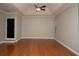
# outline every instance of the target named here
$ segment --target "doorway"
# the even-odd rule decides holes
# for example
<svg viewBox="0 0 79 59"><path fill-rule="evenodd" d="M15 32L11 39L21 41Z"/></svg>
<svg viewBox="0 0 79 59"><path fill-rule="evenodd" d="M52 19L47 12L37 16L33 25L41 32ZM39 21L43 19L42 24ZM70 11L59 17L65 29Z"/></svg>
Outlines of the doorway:
<svg viewBox="0 0 79 59"><path fill-rule="evenodd" d="M14 25L15 21L14 18L7 18L7 38L14 38L14 27L15 29Z"/></svg>

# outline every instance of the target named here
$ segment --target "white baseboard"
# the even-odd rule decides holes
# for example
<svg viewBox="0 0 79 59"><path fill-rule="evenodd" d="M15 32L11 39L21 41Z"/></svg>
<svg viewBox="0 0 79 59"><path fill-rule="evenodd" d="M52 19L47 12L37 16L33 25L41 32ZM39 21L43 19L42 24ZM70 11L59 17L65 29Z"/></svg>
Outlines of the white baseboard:
<svg viewBox="0 0 79 59"><path fill-rule="evenodd" d="M23 37L20 39L56 39L53 37Z"/></svg>
<svg viewBox="0 0 79 59"><path fill-rule="evenodd" d="M9 40L5 41L2 42L6 43L16 43L17 41L18 40L7 41Z"/></svg>
<svg viewBox="0 0 79 59"><path fill-rule="evenodd" d="M11 41L7 40L0 42L0 44L7 43L15 43L19 41L21 39L18 39L14 40L9 40Z"/></svg>
<svg viewBox="0 0 79 59"><path fill-rule="evenodd" d="M75 54L79 56L79 53L78 53L65 44L58 40L55 40L58 42L66 48L73 52Z"/></svg>
<svg viewBox="0 0 79 59"><path fill-rule="evenodd" d="M5 41L1 41L0 44L3 44L4 42Z"/></svg>
<svg viewBox="0 0 79 59"><path fill-rule="evenodd" d="M12 40L12 41L17 39L15 38L5 38L5 40Z"/></svg>

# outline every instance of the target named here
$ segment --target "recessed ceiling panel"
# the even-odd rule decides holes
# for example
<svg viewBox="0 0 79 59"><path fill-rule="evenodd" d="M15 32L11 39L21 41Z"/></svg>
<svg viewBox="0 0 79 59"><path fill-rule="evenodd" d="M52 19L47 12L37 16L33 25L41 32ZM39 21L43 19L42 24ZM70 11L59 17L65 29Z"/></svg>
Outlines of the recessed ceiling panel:
<svg viewBox="0 0 79 59"><path fill-rule="evenodd" d="M20 12L24 15L53 15L57 13L58 10L59 12L59 10L64 4L65 3L0 3L0 9L1 9L7 12ZM42 6L46 6L45 9L45 11L42 11L42 10L38 12L36 11L36 7L33 5L36 5L40 7ZM65 5L65 6L66 6L67 5Z"/></svg>

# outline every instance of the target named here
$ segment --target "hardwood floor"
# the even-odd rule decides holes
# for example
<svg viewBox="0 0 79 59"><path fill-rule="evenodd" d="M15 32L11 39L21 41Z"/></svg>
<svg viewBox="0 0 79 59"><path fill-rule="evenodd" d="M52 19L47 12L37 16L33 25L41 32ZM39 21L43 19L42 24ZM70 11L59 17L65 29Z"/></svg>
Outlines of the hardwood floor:
<svg viewBox="0 0 79 59"><path fill-rule="evenodd" d="M70 51L66 48L64 47L56 41L55 40L45 39L40 40L42 39L24 39L19 41L16 43L11 44L13 43L9 44L11 43L1 44L0 45L0 55L3 56L75 56L75 54Z"/></svg>

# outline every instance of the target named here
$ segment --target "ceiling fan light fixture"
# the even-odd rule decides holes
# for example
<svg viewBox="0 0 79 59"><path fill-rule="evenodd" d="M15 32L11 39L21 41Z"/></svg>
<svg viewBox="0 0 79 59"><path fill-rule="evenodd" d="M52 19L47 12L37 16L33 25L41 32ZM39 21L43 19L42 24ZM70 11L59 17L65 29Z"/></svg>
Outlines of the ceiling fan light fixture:
<svg viewBox="0 0 79 59"><path fill-rule="evenodd" d="M41 11L41 9L40 8L36 8L36 11Z"/></svg>

